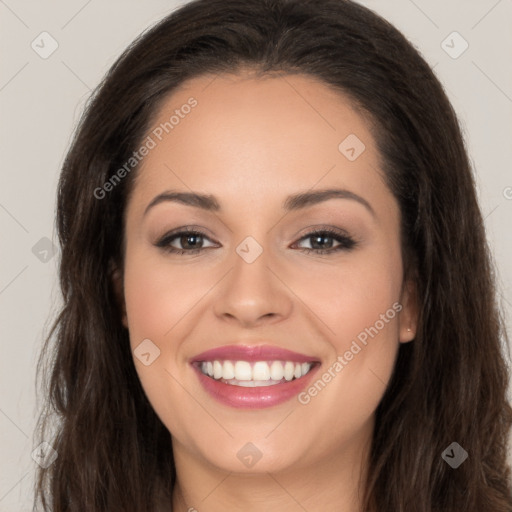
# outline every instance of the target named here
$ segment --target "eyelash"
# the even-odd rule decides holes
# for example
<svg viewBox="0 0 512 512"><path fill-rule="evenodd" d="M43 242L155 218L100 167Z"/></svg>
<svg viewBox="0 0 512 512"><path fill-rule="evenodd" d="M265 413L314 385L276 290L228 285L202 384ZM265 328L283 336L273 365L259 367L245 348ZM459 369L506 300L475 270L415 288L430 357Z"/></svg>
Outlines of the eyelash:
<svg viewBox="0 0 512 512"><path fill-rule="evenodd" d="M300 238L299 242L303 240L317 236L325 235L329 238L334 239L341 244L335 248L327 249L316 249L304 248L298 249L308 254L312 252L319 254L329 254L338 252L342 250L350 250L357 246L357 242L352 238L336 230L329 228L317 230L308 233ZM177 249L170 246L171 242L184 235L200 236L204 238L208 239L205 233L197 230L182 228L182 231L168 233L161 238L155 245L170 253L180 255L187 253L189 255L198 253L208 248L200 248L188 250L184 249Z"/></svg>

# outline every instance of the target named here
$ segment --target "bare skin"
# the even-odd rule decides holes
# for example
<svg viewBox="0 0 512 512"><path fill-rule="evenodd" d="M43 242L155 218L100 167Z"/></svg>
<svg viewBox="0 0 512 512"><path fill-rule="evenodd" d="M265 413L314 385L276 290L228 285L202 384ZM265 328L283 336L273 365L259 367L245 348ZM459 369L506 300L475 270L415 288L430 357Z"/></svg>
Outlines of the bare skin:
<svg viewBox="0 0 512 512"><path fill-rule="evenodd" d="M400 213L396 201L384 182L375 143L364 118L353 110L348 100L318 81L303 75L256 78L245 72L238 75L204 76L189 81L167 98L152 126L168 121L173 112L193 96L198 103L145 157L126 211L125 233L126 247L124 272L118 283L125 307L124 323L128 329L133 350L146 338L159 348L161 354L148 367L134 357L139 378L154 409L171 434L178 477L173 496L173 510L222 511L361 511L361 493L358 487L365 475L375 412L390 379L399 345L415 338L417 310L413 283L404 283L399 231ZM233 343L257 345L263 342L318 358L322 363L315 380L331 369L325 387L300 401L295 397L277 406L255 409L238 409L218 402L205 392L189 362L199 352ZM344 189L363 199L333 198L295 210L285 211L282 204L289 195L325 189ZM214 195L221 209L214 212L171 201L162 201L145 211L155 197L169 190ZM180 235L168 244L178 250L204 249L195 253L175 254L155 245L172 230L187 226L206 233L203 238L184 246ZM313 246L317 237L306 234L328 227L334 228L355 242L350 249L331 236ZM353 162L337 146L352 133L366 146ZM238 254L236 248L250 235L263 251L251 264ZM365 329L384 324L350 360L344 356ZM243 464L237 454L250 441L262 456L251 468ZM332 368L339 355L347 363L340 372ZM341 247L339 251L321 255L318 250ZM400 311L381 320L398 303Z"/></svg>

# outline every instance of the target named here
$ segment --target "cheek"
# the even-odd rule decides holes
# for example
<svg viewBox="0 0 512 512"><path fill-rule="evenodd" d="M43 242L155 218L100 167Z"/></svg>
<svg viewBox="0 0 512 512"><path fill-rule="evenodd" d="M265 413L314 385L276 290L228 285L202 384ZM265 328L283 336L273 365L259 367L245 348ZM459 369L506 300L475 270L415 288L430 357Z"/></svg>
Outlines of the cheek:
<svg viewBox="0 0 512 512"><path fill-rule="evenodd" d="M153 338L163 340L171 340L173 327L191 311L193 307L205 292L205 285L200 273L191 269L186 270L178 265L171 263L157 254L153 254L134 248L131 252L127 252L125 267L124 286L126 309L130 334L133 342L140 338Z"/></svg>
<svg viewBox="0 0 512 512"><path fill-rule="evenodd" d="M313 275L309 274L307 292L305 280L301 285L302 289L297 295L307 296L307 304L320 320L325 339L329 344L326 365L318 375L317 379L301 398L303 404L312 403L320 411L345 411L342 415L331 414L324 420L340 424L340 428L359 429L365 418L369 418L379 403L391 376L398 349L398 317L402 307L399 301L402 282L402 265L398 242L395 246L376 246L374 250L351 255L342 265L318 267Z"/></svg>
<svg viewBox="0 0 512 512"><path fill-rule="evenodd" d="M188 272L185 276L178 266L166 263L165 258L160 257L141 247L134 244L132 248L127 246L124 276L124 290L130 343L134 356L134 364L143 389L155 412L169 430L182 436L187 435L188 430L182 424L182 416L176 414L176 410L182 411L185 417L198 413L193 408L194 403L182 385L183 377L179 372L178 347L178 331L186 322L181 323L197 301L196 295L201 293L197 282L192 282L197 277L197 273ZM146 365L136 355L144 351L137 349L144 340L150 340L152 344L144 352L150 352L150 364Z"/></svg>
<svg viewBox="0 0 512 512"><path fill-rule="evenodd" d="M363 343L368 330L376 325L381 340L390 339L395 342L398 336L397 323L397 310L402 309L398 304L402 282L402 268L400 252L397 242L396 246L389 244L376 244L373 249L351 253L334 264L312 266L297 275L295 282L295 290L300 297L305 297L306 303L325 327L325 334L335 352L339 354L349 349L352 341L359 335Z"/></svg>

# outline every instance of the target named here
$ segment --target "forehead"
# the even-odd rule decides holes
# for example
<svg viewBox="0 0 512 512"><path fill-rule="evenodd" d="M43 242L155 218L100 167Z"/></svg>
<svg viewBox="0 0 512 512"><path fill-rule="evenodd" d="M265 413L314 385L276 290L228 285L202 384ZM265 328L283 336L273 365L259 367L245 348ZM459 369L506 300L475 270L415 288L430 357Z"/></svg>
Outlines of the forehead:
<svg viewBox="0 0 512 512"><path fill-rule="evenodd" d="M357 112L346 97L315 78L305 75L279 75L256 77L248 73L243 72L233 75L204 75L187 81L167 97L154 117L147 135L154 143L138 171L134 195L145 200L166 189L174 189L203 191L232 202L264 206L278 200L281 205L283 196L297 191L335 186L347 188L358 194L373 196L373 201L382 201L387 192L379 166L379 156L366 119Z"/></svg>

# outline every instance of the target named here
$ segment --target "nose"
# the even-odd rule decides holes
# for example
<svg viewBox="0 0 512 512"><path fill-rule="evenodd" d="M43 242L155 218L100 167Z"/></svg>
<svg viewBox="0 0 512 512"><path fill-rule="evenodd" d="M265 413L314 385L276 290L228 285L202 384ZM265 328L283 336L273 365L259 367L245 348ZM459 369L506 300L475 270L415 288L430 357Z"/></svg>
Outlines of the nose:
<svg viewBox="0 0 512 512"><path fill-rule="evenodd" d="M293 307L292 294L285 284L277 266L273 263L265 250L261 254L256 260L249 263L236 253L233 259L233 267L217 290L214 302L214 311L217 317L224 321L236 323L246 328L281 321L290 315Z"/></svg>

